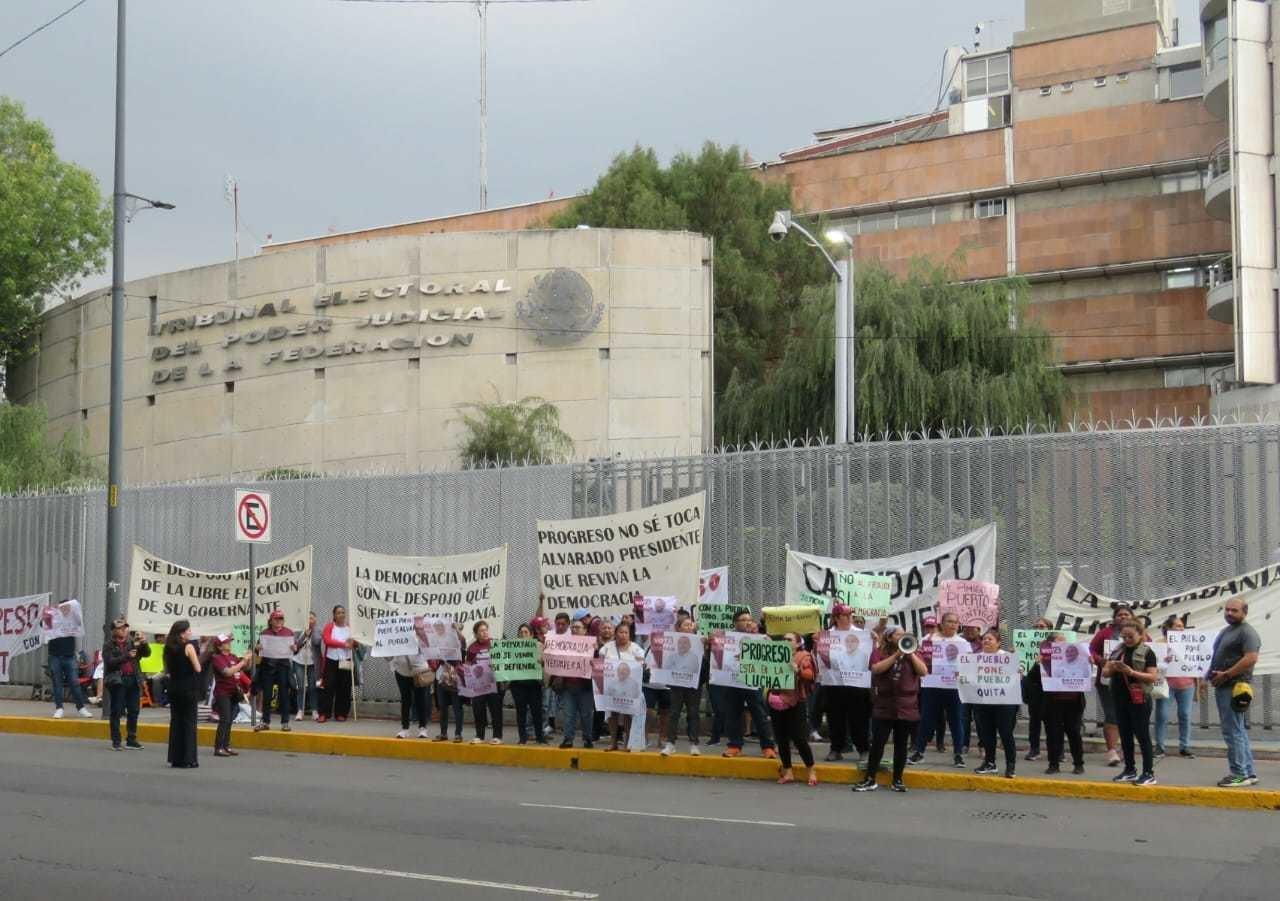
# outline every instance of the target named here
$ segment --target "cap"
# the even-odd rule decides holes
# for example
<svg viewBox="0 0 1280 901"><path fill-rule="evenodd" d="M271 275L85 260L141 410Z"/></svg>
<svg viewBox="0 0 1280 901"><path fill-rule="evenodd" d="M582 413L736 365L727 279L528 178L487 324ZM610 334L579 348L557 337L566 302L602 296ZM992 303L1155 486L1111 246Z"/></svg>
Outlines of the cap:
<svg viewBox="0 0 1280 901"><path fill-rule="evenodd" d="M853 609L849 606L841 603L838 603L832 606L832 615L837 616L850 615Z"/></svg>
<svg viewBox="0 0 1280 901"><path fill-rule="evenodd" d="M933 614L929 614L924 617L922 621L924 625L937 625L938 621L937 616Z"/></svg>
<svg viewBox="0 0 1280 901"><path fill-rule="evenodd" d="M577 609L572 615L572 621L580 621L588 618L590 615L589 611L585 609Z"/></svg>
<svg viewBox="0 0 1280 901"><path fill-rule="evenodd" d="M125 618L121 617L117 617L112 622L112 628L127 628L129 624Z"/></svg>
<svg viewBox="0 0 1280 901"><path fill-rule="evenodd" d="M531 629L546 629L549 625L549 621L543 617L534 617L529 624Z"/></svg>
<svg viewBox="0 0 1280 901"><path fill-rule="evenodd" d="M285 618L284 614L282 610L277 609L272 611L269 615L268 619L283 619Z"/></svg>
<svg viewBox="0 0 1280 901"><path fill-rule="evenodd" d="M216 636L216 643L220 645L221 644L227 643L232 641L232 636L225 634L220 634Z"/></svg>

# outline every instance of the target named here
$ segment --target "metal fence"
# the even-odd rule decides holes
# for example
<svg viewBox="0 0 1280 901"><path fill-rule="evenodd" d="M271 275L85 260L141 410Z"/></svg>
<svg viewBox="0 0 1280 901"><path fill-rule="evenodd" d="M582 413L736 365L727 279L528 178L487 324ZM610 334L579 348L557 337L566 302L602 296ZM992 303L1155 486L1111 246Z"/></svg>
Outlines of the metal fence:
<svg viewBox="0 0 1280 901"><path fill-rule="evenodd" d="M1151 427L1005 436L983 435L764 448L675 458L595 461L561 466L272 482L273 544L260 553L261 561L314 545L314 607L323 618L333 603L345 602L347 546L394 554L447 554L509 544L509 623L532 616L537 598L536 518L557 519L633 509L706 489L705 565L730 565L733 597L757 606L782 597L785 546L822 555L855 559L893 555L937 544L991 521L998 524L997 580L1013 627L1027 626L1042 612L1060 566L1069 568L1089 587L1114 597L1158 597L1265 564L1280 534L1280 423ZM82 598L90 636L101 634L105 513L102 492L0 499L0 597L42 592ZM208 571L244 567L246 551L231 538L233 483L141 488L124 492L124 548L137 543L160 556ZM370 670L365 696L390 697L394 685L380 662ZM1277 716L1269 677L1252 717L1270 729ZM14 664L14 682L40 680L41 655L29 655Z"/></svg>

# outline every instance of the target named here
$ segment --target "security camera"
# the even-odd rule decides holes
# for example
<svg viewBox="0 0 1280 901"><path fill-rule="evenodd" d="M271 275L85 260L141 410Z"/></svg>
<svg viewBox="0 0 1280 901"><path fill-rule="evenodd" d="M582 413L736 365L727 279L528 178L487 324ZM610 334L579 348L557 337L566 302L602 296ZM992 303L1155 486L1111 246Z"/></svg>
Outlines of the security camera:
<svg viewBox="0 0 1280 901"><path fill-rule="evenodd" d="M775 242L782 242L786 237L790 228L791 218L791 214L789 210L777 211L768 230L768 234L771 240Z"/></svg>

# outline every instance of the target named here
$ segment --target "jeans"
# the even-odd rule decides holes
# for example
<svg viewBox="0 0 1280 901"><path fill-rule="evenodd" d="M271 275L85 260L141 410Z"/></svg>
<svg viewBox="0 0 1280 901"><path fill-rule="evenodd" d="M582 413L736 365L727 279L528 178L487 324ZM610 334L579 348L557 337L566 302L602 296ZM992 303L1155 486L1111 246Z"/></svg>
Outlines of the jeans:
<svg viewBox="0 0 1280 901"><path fill-rule="evenodd" d="M744 742L744 723L743 716L744 708L750 711L762 749L774 748L774 743L770 718L767 716L760 689L735 688L727 688L727 708L724 713L728 734L728 747L741 749Z"/></svg>
<svg viewBox="0 0 1280 901"><path fill-rule="evenodd" d="M1219 715L1223 737L1227 747L1228 762L1230 773L1235 776L1255 777L1256 773L1249 736L1245 724L1245 713L1233 710L1231 706L1232 686L1215 687L1215 698Z"/></svg>
<svg viewBox="0 0 1280 901"><path fill-rule="evenodd" d="M431 708L428 688L417 686L413 678L404 676L397 672L393 672L400 697L400 718L402 730L409 730L411 722L411 714L416 712L419 729L426 729L430 719Z"/></svg>
<svg viewBox="0 0 1280 901"><path fill-rule="evenodd" d="M1171 714L1176 705L1178 724L1179 750L1188 752L1191 723L1191 706L1195 688L1194 684L1178 689L1169 686L1170 698L1157 698L1155 702L1155 747L1163 753L1166 728Z"/></svg>
<svg viewBox="0 0 1280 901"><path fill-rule="evenodd" d="M1125 771L1135 771L1135 740L1142 752L1142 773L1153 773L1154 765L1153 749L1150 733L1150 723L1152 708L1150 699L1140 705L1135 705L1126 698L1117 699L1115 704L1116 724L1119 728Z"/></svg>
<svg viewBox="0 0 1280 901"><path fill-rule="evenodd" d="M121 742L120 733L120 717L127 712L127 741L132 744L137 743L137 727L140 704L140 687L135 677L125 677L122 683L106 686L110 699L110 735L113 746L119 746Z"/></svg>
<svg viewBox="0 0 1280 901"><path fill-rule="evenodd" d="M290 667L288 663L273 663L264 661L261 666L261 671L259 676L262 689L262 723L269 726L271 715L272 688L276 688L277 704L282 724L288 724L290 713Z"/></svg>
<svg viewBox="0 0 1280 901"><path fill-rule="evenodd" d="M229 749L233 723L238 711L238 708L232 696L223 694L214 696L213 706L218 715L219 719L215 734L214 747L215 751Z"/></svg>
<svg viewBox="0 0 1280 901"><path fill-rule="evenodd" d="M52 682L52 691L55 708L62 709L63 705L63 689L64 681L77 709L85 707L85 699L78 680L78 666L74 655L49 655L49 666Z"/></svg>
<svg viewBox="0 0 1280 901"><path fill-rule="evenodd" d="M1014 726L1018 712L1018 705L984 705L974 704L973 708L978 730L985 754L984 764L995 765L997 735L1004 750L1006 772L1011 773L1016 769L1016 746L1014 738Z"/></svg>
<svg viewBox="0 0 1280 901"><path fill-rule="evenodd" d="M902 781L907 758L909 743L918 723L897 719L890 720L874 719L872 723L872 738L864 774L869 779L874 780L880 765L888 738L892 733L893 741L893 781L898 782Z"/></svg>
<svg viewBox="0 0 1280 901"><path fill-rule="evenodd" d="M682 710L685 711L687 723L687 736L691 745L696 746L700 741L700 713L701 688L670 687L670 689L671 709L667 740L673 742L679 731L679 724Z"/></svg>
<svg viewBox="0 0 1280 901"><path fill-rule="evenodd" d="M530 720L533 728L533 739L540 743L545 742L543 727L543 687L538 680L521 680L511 682L511 691L516 713L518 737L521 743L528 742Z"/></svg>
<svg viewBox="0 0 1280 901"><path fill-rule="evenodd" d="M814 766L814 758L808 740L808 724L806 707L802 703L783 710L771 710L770 714L773 730L778 742L778 748L782 769L792 769L791 746L793 743L806 767Z"/></svg>
<svg viewBox="0 0 1280 901"><path fill-rule="evenodd" d="M958 689L931 687L923 687L920 692L920 727L917 731L913 750L919 754L923 753L933 733L939 714L944 716L950 729L955 754L960 754L962 749L967 743L967 735L962 717L962 705L959 699Z"/></svg>
<svg viewBox="0 0 1280 901"><path fill-rule="evenodd" d="M296 687L297 697L293 705L294 712L302 711L304 715L310 715L318 704L316 685L316 666L305 666L296 662L291 663L293 683Z"/></svg>
<svg viewBox="0 0 1280 901"><path fill-rule="evenodd" d="M580 723L584 744L593 741L594 723L594 702L590 681L583 679L567 684L560 696L563 714L564 742L572 744L576 733L576 726Z"/></svg>
<svg viewBox="0 0 1280 901"><path fill-rule="evenodd" d="M464 699L456 692L446 688L438 680L435 687L436 695L436 703L440 713L440 736L444 737L447 733L451 709L455 722L454 731L455 737L461 738L463 727L463 715Z"/></svg>

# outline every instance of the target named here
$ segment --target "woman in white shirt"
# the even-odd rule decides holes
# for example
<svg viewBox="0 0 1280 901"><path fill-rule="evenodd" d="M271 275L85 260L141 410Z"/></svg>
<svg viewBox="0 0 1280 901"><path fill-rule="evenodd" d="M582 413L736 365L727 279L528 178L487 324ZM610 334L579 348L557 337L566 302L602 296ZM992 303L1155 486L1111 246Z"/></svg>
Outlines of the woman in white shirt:
<svg viewBox="0 0 1280 901"><path fill-rule="evenodd" d="M430 703L430 687L434 682L434 673L426 656L426 649L419 645L417 653L412 655L402 655L392 658L392 667L400 696L401 728L396 737L403 740L410 737L410 714L415 711L419 728L418 738L429 738L428 729L431 714Z"/></svg>
<svg viewBox="0 0 1280 901"><path fill-rule="evenodd" d="M613 641L605 644L601 649L600 655L603 659L616 661L627 665L628 679L634 681L636 691L634 696L638 696L645 662L645 652L640 646L631 641L630 625L623 623L616 627ZM605 751L616 751L621 749L619 743L620 736L630 736L633 716L614 712L609 714L609 727L612 735L611 742Z"/></svg>
<svg viewBox="0 0 1280 901"><path fill-rule="evenodd" d="M322 640L325 655L323 672L319 695L318 723L324 723L331 717L340 722L345 721L351 709L354 668L353 651L356 645L347 622L346 608L339 605L334 607L332 621L323 629Z"/></svg>

